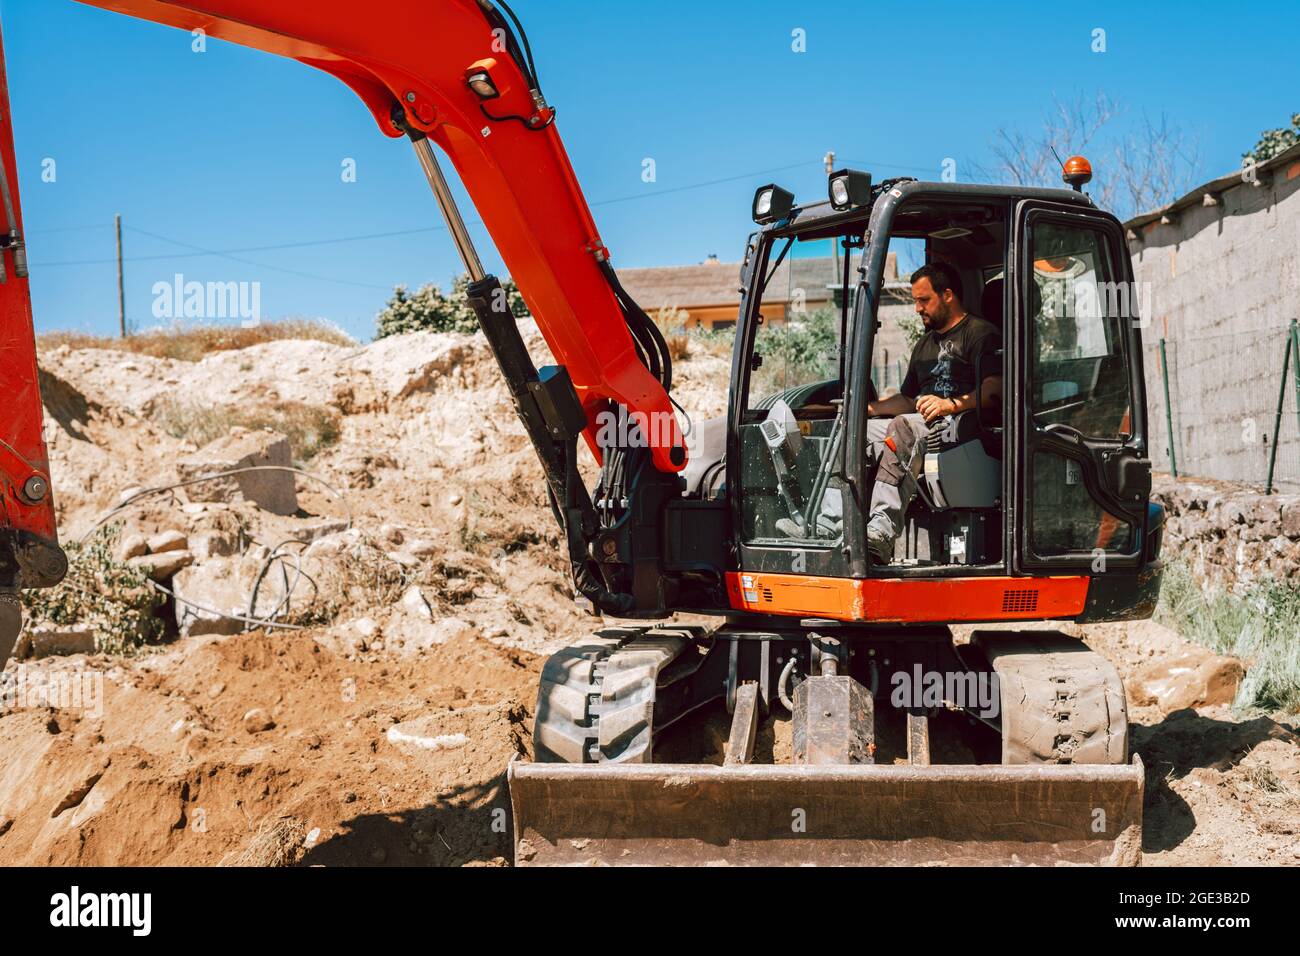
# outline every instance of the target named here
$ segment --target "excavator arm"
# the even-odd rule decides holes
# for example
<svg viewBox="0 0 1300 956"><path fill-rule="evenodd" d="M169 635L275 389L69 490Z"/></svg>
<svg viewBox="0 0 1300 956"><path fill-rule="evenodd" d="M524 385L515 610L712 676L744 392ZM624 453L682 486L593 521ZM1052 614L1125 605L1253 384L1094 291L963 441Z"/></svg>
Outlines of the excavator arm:
<svg viewBox="0 0 1300 956"><path fill-rule="evenodd" d="M51 586L63 578L68 561L58 545L46 447L42 435L43 423L25 247L3 49L0 44L0 668L8 657L21 627L18 588Z"/></svg>

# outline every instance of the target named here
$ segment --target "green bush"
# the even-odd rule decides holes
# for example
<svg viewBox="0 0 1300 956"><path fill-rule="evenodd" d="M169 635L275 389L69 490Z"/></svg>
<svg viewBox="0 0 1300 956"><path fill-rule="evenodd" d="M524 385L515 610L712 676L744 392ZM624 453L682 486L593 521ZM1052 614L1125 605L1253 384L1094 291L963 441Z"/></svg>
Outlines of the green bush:
<svg viewBox="0 0 1300 956"><path fill-rule="evenodd" d="M801 318L794 318L764 334L762 344L766 359L770 357L784 364L796 381L812 381L818 378L831 377L838 373L839 311L828 307L819 309Z"/></svg>
<svg viewBox="0 0 1300 956"><path fill-rule="evenodd" d="M158 643L163 633L163 621L153 613L165 600L162 594L150 586L146 571L117 561L113 553L122 525L114 523L97 530L85 543L71 542L64 545L69 561L68 573L62 582L53 588L23 590L21 598L29 625L89 625L95 629L97 648L104 653L125 654L145 645Z"/></svg>
<svg viewBox="0 0 1300 956"><path fill-rule="evenodd" d="M1243 159L1252 163L1262 163L1283 152L1300 141L1300 112L1291 117L1291 128L1281 128L1264 131L1256 145L1247 153L1243 154Z"/></svg>
<svg viewBox="0 0 1300 956"><path fill-rule="evenodd" d="M437 284L428 283L413 293L408 292L405 286L397 286L386 306L377 317L377 338L423 330L471 333L479 329L478 319L469 304L467 292L469 281L467 274L455 279L450 293L445 295ZM502 285L511 314L518 318L527 317L529 312L514 282L506 279Z"/></svg>

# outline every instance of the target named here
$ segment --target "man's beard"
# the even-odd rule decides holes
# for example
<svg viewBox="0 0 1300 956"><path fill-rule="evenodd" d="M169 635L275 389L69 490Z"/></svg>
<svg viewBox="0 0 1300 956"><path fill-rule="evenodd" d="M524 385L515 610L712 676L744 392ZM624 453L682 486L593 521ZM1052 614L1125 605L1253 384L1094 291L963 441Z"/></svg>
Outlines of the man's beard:
<svg viewBox="0 0 1300 956"><path fill-rule="evenodd" d="M922 316L923 326L928 330L940 328L950 319L951 311L944 303L939 306L939 313L933 317L923 313Z"/></svg>

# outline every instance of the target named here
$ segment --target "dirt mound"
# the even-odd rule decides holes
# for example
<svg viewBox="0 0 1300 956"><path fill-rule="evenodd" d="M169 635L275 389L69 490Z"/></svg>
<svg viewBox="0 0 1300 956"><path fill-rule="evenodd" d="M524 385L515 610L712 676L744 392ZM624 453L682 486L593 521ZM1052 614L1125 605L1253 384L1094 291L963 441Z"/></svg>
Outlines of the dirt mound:
<svg viewBox="0 0 1300 956"><path fill-rule="evenodd" d="M283 834L286 817L301 822L306 863L437 863L498 862L509 852L505 831L493 825L507 806L503 772L512 755L528 752L527 717L540 660L467 635L414 660L375 666L338 658L303 633L287 637L252 634L193 640L127 666L105 657L78 660L77 680L102 694L94 708L24 708L0 718L0 816L14 821L0 840L0 860L7 864L199 864L269 862L268 830ZM424 734L454 736L457 746L435 751L411 743L392 729L419 720ZM20 664L25 682L36 683L38 672L70 667L67 662ZM254 706L269 716L269 729L253 731L244 718Z"/></svg>

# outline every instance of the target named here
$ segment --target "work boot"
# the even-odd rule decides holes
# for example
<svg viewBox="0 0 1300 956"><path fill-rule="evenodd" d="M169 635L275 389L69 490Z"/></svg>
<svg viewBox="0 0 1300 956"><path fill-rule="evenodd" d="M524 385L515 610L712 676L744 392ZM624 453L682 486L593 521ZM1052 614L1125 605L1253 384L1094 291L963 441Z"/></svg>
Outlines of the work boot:
<svg viewBox="0 0 1300 956"><path fill-rule="evenodd" d="M878 565L888 565L893 559L897 534L892 521L887 515L878 515L871 518L867 526L867 548L873 562Z"/></svg>

